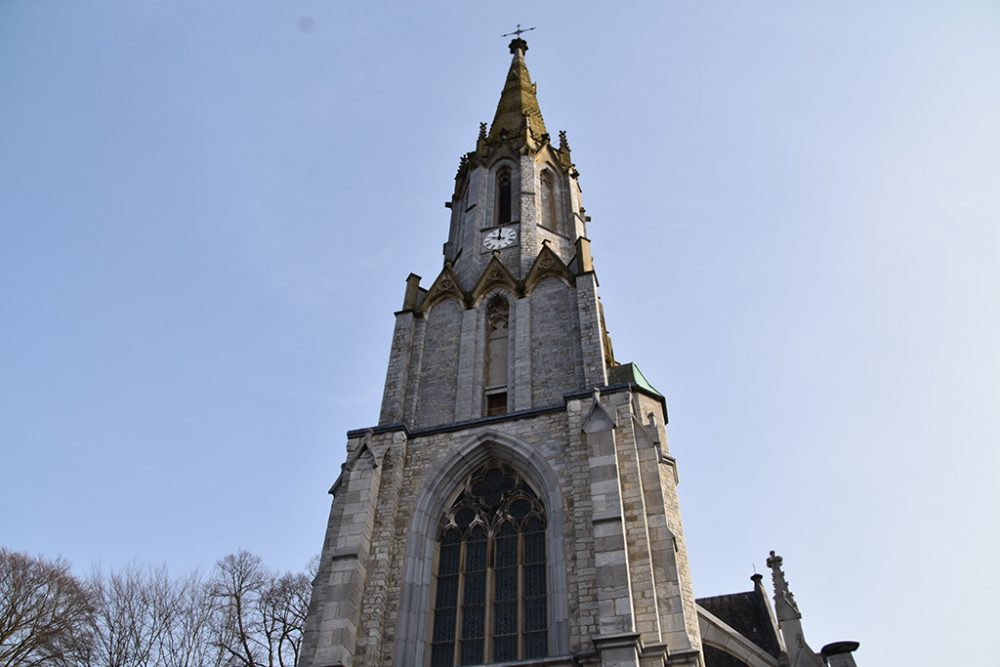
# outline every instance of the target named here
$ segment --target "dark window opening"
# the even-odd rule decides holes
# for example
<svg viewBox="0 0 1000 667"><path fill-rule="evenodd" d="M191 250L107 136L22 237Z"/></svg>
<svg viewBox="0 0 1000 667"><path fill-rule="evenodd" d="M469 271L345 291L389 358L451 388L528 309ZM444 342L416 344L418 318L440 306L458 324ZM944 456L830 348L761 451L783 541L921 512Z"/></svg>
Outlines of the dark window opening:
<svg viewBox="0 0 1000 667"><path fill-rule="evenodd" d="M505 169L498 174L497 179L497 195L496 199L497 209L497 225L507 224L511 222L512 204L511 179L511 175L510 171Z"/></svg>
<svg viewBox="0 0 1000 667"><path fill-rule="evenodd" d="M507 395L506 391L501 393L498 393L487 395L486 400L487 404L486 409L487 416L504 415L507 411Z"/></svg>

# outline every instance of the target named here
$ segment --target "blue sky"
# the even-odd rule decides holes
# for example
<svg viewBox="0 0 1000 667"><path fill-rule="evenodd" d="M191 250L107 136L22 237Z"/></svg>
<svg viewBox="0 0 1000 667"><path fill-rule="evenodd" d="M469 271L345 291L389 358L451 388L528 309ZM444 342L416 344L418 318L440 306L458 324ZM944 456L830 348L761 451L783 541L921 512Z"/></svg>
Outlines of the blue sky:
<svg viewBox="0 0 1000 667"><path fill-rule="evenodd" d="M168 2L7 0L0 5L0 480L0 545L70 559L82 574L94 564L165 563L175 572L202 567L241 547L256 551L274 568L299 569L319 548L347 431L376 422L392 324L410 270L431 280L439 270L458 156L473 148L479 121L491 120L509 59L503 34L516 24L535 25L527 57L548 129L566 129L578 165L609 328L620 360L636 362L669 400L671 449L679 460L684 518L698 596L745 590L771 548L781 551L813 648L838 639L860 640L860 664L933 665L959 653L967 664L995 664L983 636L991 636L1000 503L997 483L1000 390L1000 6L993 2L533 3Z"/></svg>

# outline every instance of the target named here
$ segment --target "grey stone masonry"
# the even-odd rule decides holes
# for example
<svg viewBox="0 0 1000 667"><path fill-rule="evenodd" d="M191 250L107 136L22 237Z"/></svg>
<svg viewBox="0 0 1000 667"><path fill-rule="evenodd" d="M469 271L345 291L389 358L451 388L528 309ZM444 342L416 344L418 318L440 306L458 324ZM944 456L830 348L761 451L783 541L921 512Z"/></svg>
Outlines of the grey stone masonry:
<svg viewBox="0 0 1000 667"><path fill-rule="evenodd" d="M576 298L578 309L580 339L581 359L584 383L588 387L603 386L607 381L607 360L603 343L596 274L588 273L576 277Z"/></svg>
<svg viewBox="0 0 1000 667"><path fill-rule="evenodd" d="M357 641L363 598L370 589L369 566L372 554L372 536L380 487L382 469L377 460L377 451L381 449L370 434L348 441L348 455L341 476L331 490L334 498L317 576L314 582L300 662L304 665L333 665L351 667Z"/></svg>
<svg viewBox="0 0 1000 667"><path fill-rule="evenodd" d="M550 141L524 61L527 44L519 38L511 42L512 62L492 129L481 128L475 150L463 156L456 177L443 269L427 288L411 273L395 323L378 426L348 433L347 461L331 492L334 497L297 667L423 667L430 663L433 631L438 660L465 650L461 642L472 636L487 657L504 653L502 637L515 637L521 655L541 644L546 656L503 663L528 667L703 667L701 628L693 594L678 501L676 464L667 449L665 401L631 366L618 367L610 387L609 368L616 367L604 324L577 173L564 132L555 147ZM456 503L470 503L484 467L518 481L505 491L511 514L480 516L470 525L494 528L514 522L514 504L530 499L531 512L520 516L532 529L513 565L492 565L488 545L478 567L483 590L465 593L472 571L453 570L441 592L457 591L436 611L439 541L457 525ZM516 577L502 586L499 570Z"/></svg>
<svg viewBox="0 0 1000 667"><path fill-rule="evenodd" d="M776 616L787 650L768 652L695 600L677 490L679 470L667 446L665 401L632 364L616 364L604 321L577 172L564 131L551 143L524 60L527 44L518 31L510 46L513 58L491 128L481 125L475 149L461 158L450 203L451 216L442 269L428 288L410 273L395 324L377 427L348 433L347 460L331 491L333 500L305 627L298 667L422 667L459 662L503 656L546 654L497 664L507 667L705 667L706 654L757 667L852 665L857 642L838 642L817 655L805 643L797 607L774 551L768 562L774 578ZM442 551L441 539L469 530Z"/></svg>
<svg viewBox="0 0 1000 667"><path fill-rule="evenodd" d="M530 409L532 405L532 354L509 354L512 365L512 371L509 375L513 380L511 392L513 410L517 411ZM532 329L531 310L531 301L527 299L518 299L513 310L512 329L513 350L529 350L531 346L531 333Z"/></svg>
<svg viewBox="0 0 1000 667"><path fill-rule="evenodd" d="M448 242L444 246L445 260L451 262L464 287L468 288L475 282L492 255L483 245L483 236L502 225L497 221L495 184L499 171L510 169L515 190L514 216L507 225L515 227L518 238L513 253L504 253L504 259L515 276L522 278L545 243L567 264L573 257L575 239L586 235L586 217L583 213L577 176L560 166L558 155L551 146L545 146L533 155L518 155L503 152L488 166L480 166L470 169L463 183L458 186L455 199L451 202L451 223ZM540 180L543 172L547 172L555 186L556 218L548 227L542 225Z"/></svg>
<svg viewBox="0 0 1000 667"><path fill-rule="evenodd" d="M456 422L479 417L482 411L482 401L483 371L485 364L485 321L480 310L469 309L464 311L461 326L460 345L456 383L457 387L455 412Z"/></svg>
<svg viewBox="0 0 1000 667"><path fill-rule="evenodd" d="M418 427L429 426L456 421L456 409L457 387L460 370L459 366L462 335L462 325L466 320L463 305L452 299L444 299L434 306L427 316L422 346L417 352L420 356L420 370L412 375L418 379L413 414L406 416L408 422Z"/></svg>
<svg viewBox="0 0 1000 667"><path fill-rule="evenodd" d="M485 416L486 312L490 300L498 296L509 302L509 343L507 385L507 411L533 409L561 404L563 395L607 384L607 359L595 277L592 271L575 276L556 254L543 248L523 282L501 274L505 270L487 267L476 281L477 291L468 292L453 284L445 291L429 292L420 289L412 279L407 282L407 303L412 309L397 313L386 377L379 425L404 423L417 430ZM434 285L445 284L446 268Z"/></svg>
<svg viewBox="0 0 1000 667"><path fill-rule="evenodd" d="M414 321L414 316L412 312L401 312L396 314L396 319L390 351L390 359L386 375L381 412L379 422L383 424L400 422L403 418L407 383L411 352L413 347Z"/></svg>
<svg viewBox="0 0 1000 667"><path fill-rule="evenodd" d="M352 666L413 667L425 664L433 613L434 567L440 518L464 477L484 460L501 460L518 469L543 499L547 514L549 658L534 665L628 665L639 667L688 664L701 647L697 611L687 599L690 585L676 496L676 479L663 432L663 399L635 388L619 386L597 393L568 394L558 406L408 432L404 426L387 426L368 433L353 432L348 442L349 459L334 490L334 502L314 591L300 667Z"/></svg>
<svg viewBox="0 0 1000 667"><path fill-rule="evenodd" d="M574 290L556 278L547 278L536 287L531 299L530 340L530 352L519 356L530 360L532 397L531 405L538 406L557 404L561 403L563 394L572 391L586 389L581 361L580 329Z"/></svg>

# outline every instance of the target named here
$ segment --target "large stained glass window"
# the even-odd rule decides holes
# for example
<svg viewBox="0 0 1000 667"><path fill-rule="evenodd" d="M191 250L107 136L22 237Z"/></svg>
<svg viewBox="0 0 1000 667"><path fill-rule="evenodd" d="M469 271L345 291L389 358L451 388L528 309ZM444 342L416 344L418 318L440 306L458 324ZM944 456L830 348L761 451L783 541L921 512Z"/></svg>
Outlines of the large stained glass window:
<svg viewBox="0 0 1000 667"><path fill-rule="evenodd" d="M548 623L546 599L546 520L544 506L535 491L512 467L498 462L487 462L466 479L457 498L442 518L439 529L431 649L431 667L450 667L546 657L548 643Z"/></svg>

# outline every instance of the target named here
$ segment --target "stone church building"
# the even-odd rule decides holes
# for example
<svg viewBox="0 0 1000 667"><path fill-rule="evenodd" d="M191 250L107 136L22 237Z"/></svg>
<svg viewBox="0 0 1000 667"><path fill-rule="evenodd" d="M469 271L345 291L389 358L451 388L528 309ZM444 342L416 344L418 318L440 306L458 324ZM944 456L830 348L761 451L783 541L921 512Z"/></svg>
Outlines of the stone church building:
<svg viewBox="0 0 1000 667"><path fill-rule="evenodd" d="M749 591L698 600L694 594L677 492L677 463L667 446L665 399L633 364L616 361L605 326L576 169L563 131L554 143L545 126L525 61L527 43L519 36L510 43L512 59L492 125L482 124L475 149L462 157L455 183L442 270L427 287L411 273L395 323L378 425L349 432L346 463L329 493L334 495L298 667L451 667L459 665L752 667L853 665L854 642L837 642L816 653L804 641L799 612L774 552L768 560L774 584L774 606L758 574Z"/></svg>

